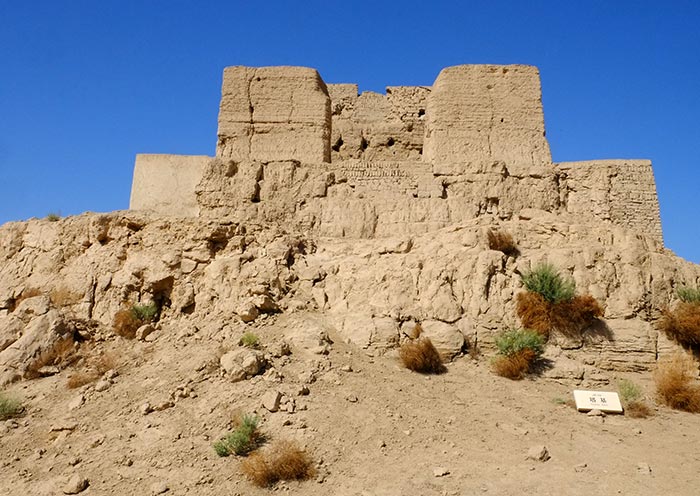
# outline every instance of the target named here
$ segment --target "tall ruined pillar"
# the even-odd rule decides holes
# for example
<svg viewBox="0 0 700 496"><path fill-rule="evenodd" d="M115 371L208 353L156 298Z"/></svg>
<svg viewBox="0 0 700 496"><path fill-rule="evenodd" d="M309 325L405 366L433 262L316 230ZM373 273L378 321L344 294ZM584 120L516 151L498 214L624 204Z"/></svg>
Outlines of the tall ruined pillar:
<svg viewBox="0 0 700 496"><path fill-rule="evenodd" d="M462 65L445 68L441 71L434 84L428 102L423 160L435 164L491 163L499 161L515 165L539 165L551 163L551 155L545 133L539 73L536 67L520 65Z"/></svg>
<svg viewBox="0 0 700 496"><path fill-rule="evenodd" d="M288 160L298 160L302 162L330 162L331 115L330 100L326 86L316 70L303 67L268 67L256 68L235 66L225 68L224 72L218 126L217 156L234 159L238 161L249 160L264 162Z"/></svg>

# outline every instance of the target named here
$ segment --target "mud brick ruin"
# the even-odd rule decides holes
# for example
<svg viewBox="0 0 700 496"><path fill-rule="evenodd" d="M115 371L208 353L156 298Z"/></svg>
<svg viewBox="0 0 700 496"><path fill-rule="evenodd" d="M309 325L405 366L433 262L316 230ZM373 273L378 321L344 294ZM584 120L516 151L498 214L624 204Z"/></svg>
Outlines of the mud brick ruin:
<svg viewBox="0 0 700 496"><path fill-rule="evenodd" d="M643 234L663 246L657 195L650 161L622 159L553 163L545 133L539 73L536 67L520 65L461 65L443 69L432 86L389 86L384 94L358 91L357 84L326 84L315 69L300 67L228 67L224 71L215 157L143 154L136 157L130 208L175 217L232 218L242 221L279 222L301 228L320 236L367 238L389 237L401 234L420 234L489 214L503 220L527 216L530 209L574 216L582 222L608 222Z"/></svg>

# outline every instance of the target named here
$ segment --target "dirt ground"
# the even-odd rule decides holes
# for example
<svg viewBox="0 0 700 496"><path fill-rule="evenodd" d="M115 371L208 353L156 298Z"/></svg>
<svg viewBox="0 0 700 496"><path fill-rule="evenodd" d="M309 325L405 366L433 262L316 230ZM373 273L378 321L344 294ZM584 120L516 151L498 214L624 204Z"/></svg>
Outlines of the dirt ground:
<svg viewBox="0 0 700 496"><path fill-rule="evenodd" d="M0 422L0 495L61 495L72 475L90 480L82 495L170 494L215 495L261 495L280 491L292 494L385 496L400 495L569 495L612 494L637 495L696 495L700 481L700 416L675 411L654 404L650 374L625 375L643 388L656 415L639 420L620 415L591 417L564 403L580 385L539 378L513 381L495 376L489 369L489 358L463 356L450 363L446 374L428 377L400 368L395 351L382 355L335 340L327 356L293 348L291 356L275 358L265 374L235 384L221 375L216 364L222 350L237 347L233 339L211 340L196 333L171 334L164 329L149 343L116 338L98 345L114 354L119 375L101 392L92 384L75 390L65 387L71 369L49 377L14 384L6 392L22 400L27 410L21 418ZM211 445L231 428L231 418L236 412L255 413L261 418L261 429L269 439L296 439L314 459L319 473L312 481L279 483L271 489L258 489L241 475L239 457L218 457ZM296 412L270 412L261 406L262 395L275 390L295 400ZM278 342L286 331L271 321L257 329L264 346ZM545 462L526 458L530 448L545 445L551 457ZM175 397L174 406L144 414L142 404L158 405ZM612 375L605 390L614 390L621 375ZM308 383L309 395L298 395L301 384Z"/></svg>

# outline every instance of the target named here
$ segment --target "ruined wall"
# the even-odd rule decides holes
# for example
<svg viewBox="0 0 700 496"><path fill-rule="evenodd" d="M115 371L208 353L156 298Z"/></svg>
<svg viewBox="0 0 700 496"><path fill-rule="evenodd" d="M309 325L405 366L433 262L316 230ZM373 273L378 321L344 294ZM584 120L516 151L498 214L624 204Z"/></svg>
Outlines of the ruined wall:
<svg viewBox="0 0 700 496"><path fill-rule="evenodd" d="M148 210L155 211L163 215L185 217L193 217L198 215L200 208L195 195L195 188L202 178L203 173L211 158L206 156L190 156L155 154L138 154L136 157L129 208L133 210Z"/></svg>
<svg viewBox="0 0 700 496"><path fill-rule="evenodd" d="M501 161L507 164L532 165L551 163L551 155L545 135L539 73L536 67L519 65L500 66L490 65L461 65L443 69L434 83L428 102L424 160L437 164L446 163L486 163Z"/></svg>
<svg viewBox="0 0 700 496"><path fill-rule="evenodd" d="M577 215L592 217L597 220L610 221L617 225L648 234L661 243L663 242L659 207L651 162L647 160L598 160L594 161L566 162L556 164L557 169L561 172L563 196L567 212Z"/></svg>
<svg viewBox="0 0 700 496"><path fill-rule="evenodd" d="M331 99L332 115L331 157L333 162L348 159L383 160L421 160L425 130L424 121L430 87L387 87L385 95L372 92L364 92L358 95L358 88L356 84L329 84L328 88Z"/></svg>
<svg viewBox="0 0 700 496"><path fill-rule="evenodd" d="M154 211L166 215L195 216L295 225L318 235L372 238L426 232L487 215L503 220L512 219L526 208L566 215L578 222L607 222L634 230L662 243L661 228L651 163L647 161L621 160L553 164L545 133L538 69L530 66L462 65L443 69L432 87L391 86L384 95L372 92L358 94L357 84L325 84L316 70L302 67L225 68L222 87L217 150L215 158L154 155L137 157L130 208Z"/></svg>
<svg viewBox="0 0 700 496"><path fill-rule="evenodd" d="M255 68L236 66L224 70L219 118L217 156L243 160L273 161L290 159L311 162L330 162L330 101L325 84L316 70L302 67L271 67Z"/></svg>

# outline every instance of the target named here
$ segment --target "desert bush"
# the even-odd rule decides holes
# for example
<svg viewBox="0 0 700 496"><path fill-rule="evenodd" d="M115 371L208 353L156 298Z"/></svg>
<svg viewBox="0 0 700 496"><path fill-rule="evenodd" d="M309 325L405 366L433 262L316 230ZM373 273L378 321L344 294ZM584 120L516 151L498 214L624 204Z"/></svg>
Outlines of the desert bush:
<svg viewBox="0 0 700 496"><path fill-rule="evenodd" d="M553 265L546 263L541 263L522 275L522 280L524 285L528 291L541 295L546 301L555 303L572 299L575 293L575 284L573 280L562 277Z"/></svg>
<svg viewBox="0 0 700 496"><path fill-rule="evenodd" d="M580 337L581 332L584 328L603 316L603 309L596 299L590 295L575 296L567 300L561 300L557 302L547 301L541 294L527 291L519 293L516 297L516 312L523 326L536 331L546 338L555 330L569 337Z"/></svg>
<svg viewBox="0 0 700 496"><path fill-rule="evenodd" d="M503 231L489 230L487 234L489 249L500 251L507 255L516 255L518 251L515 243L511 234Z"/></svg>
<svg viewBox="0 0 700 496"><path fill-rule="evenodd" d="M542 335L535 331L524 329L512 329L504 332L495 338L495 343L499 353L492 361L492 368L496 375L516 380L521 379L530 371L533 365L539 358L542 354L544 350L544 339Z"/></svg>
<svg viewBox="0 0 700 496"><path fill-rule="evenodd" d="M4 393L0 392L0 421L6 420L21 415L23 408L20 402L13 398L6 396Z"/></svg>
<svg viewBox="0 0 700 496"><path fill-rule="evenodd" d="M445 372L446 368L443 363L439 353L428 337L419 337L418 338L406 341L401 345L399 352L399 356L404 367L416 372L427 374L440 374Z"/></svg>
<svg viewBox="0 0 700 496"><path fill-rule="evenodd" d="M240 345L250 348L257 348L259 345L259 340L258 336L254 333L250 332L245 332L242 336L239 342Z"/></svg>
<svg viewBox="0 0 700 496"><path fill-rule="evenodd" d="M159 312L158 306L154 303L142 305L133 305L129 308L120 310L114 315L113 328L117 335L130 339L134 338L139 327L145 324L156 320Z"/></svg>
<svg viewBox="0 0 700 496"><path fill-rule="evenodd" d="M46 219L47 220L51 222L55 222L59 220L60 220L61 217L60 214L54 212L50 212L52 213L47 214Z"/></svg>
<svg viewBox="0 0 700 496"><path fill-rule="evenodd" d="M298 480L306 480L313 477L316 472L312 462L310 456L294 443L289 441L279 441L264 452L257 452L246 458L241 465L242 472L258 487L269 487L279 481Z"/></svg>
<svg viewBox="0 0 700 496"><path fill-rule="evenodd" d="M219 456L224 457L233 454L241 456L246 455L255 449L261 441L262 437L257 429L260 420L256 416L244 415L240 420L238 425L233 432L228 434L214 444L214 450Z"/></svg>
<svg viewBox="0 0 700 496"><path fill-rule="evenodd" d="M682 302L689 303L693 303L697 304L700 303L700 288L680 287L682 288L678 288L676 292L678 297Z"/></svg>
<svg viewBox="0 0 700 496"><path fill-rule="evenodd" d="M113 328L116 334L127 339L133 339L135 336L137 331L141 324L141 322L131 310L132 309L123 309L118 311L115 315L113 323Z"/></svg>
<svg viewBox="0 0 700 496"><path fill-rule="evenodd" d="M693 413L700 413L700 387L695 379L698 370L690 359L681 355L676 355L668 359L660 362L654 376L658 396L663 403L672 408Z"/></svg>
<svg viewBox="0 0 700 496"><path fill-rule="evenodd" d="M502 333L495 338L495 343L498 350L499 354L506 356L512 356L526 349L532 350L538 358L544 351L544 338L538 333L528 329L511 329Z"/></svg>
<svg viewBox="0 0 700 496"><path fill-rule="evenodd" d="M87 351L82 353L85 363L85 370L76 371L71 374L66 384L69 389L74 389L96 381L108 371L117 369L117 361L112 353L103 353L96 355L91 355L89 347L83 346Z"/></svg>
<svg viewBox="0 0 700 496"><path fill-rule="evenodd" d="M623 379L618 382L618 391L624 407L625 415L634 418L645 418L651 416L652 412L648 405L642 400L642 392L641 388L631 381Z"/></svg>
<svg viewBox="0 0 700 496"><path fill-rule="evenodd" d="M663 332L670 338L674 340L683 346L696 349L700 347L700 304L682 301L677 304L673 310L664 310L660 325Z"/></svg>
<svg viewBox="0 0 700 496"><path fill-rule="evenodd" d="M158 305L154 303L148 303L150 304L138 305L136 304L131 307L131 311L132 311L135 317L143 323L153 322L156 318L158 314L159 310Z"/></svg>

